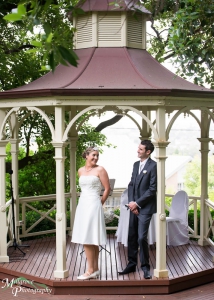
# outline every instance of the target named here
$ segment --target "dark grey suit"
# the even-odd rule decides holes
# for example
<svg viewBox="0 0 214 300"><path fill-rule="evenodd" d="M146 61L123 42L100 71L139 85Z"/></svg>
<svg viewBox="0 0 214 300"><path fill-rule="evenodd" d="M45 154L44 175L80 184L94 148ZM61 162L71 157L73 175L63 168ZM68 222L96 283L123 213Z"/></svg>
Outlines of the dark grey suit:
<svg viewBox="0 0 214 300"><path fill-rule="evenodd" d="M156 197L157 185L157 167L156 162L149 158L140 174L138 174L140 161L134 163L132 175L131 180L128 186L128 202L134 201L140 206L139 211L139 215L136 215L131 212L130 213L129 229L128 244L128 254L129 266L137 266L138 247L140 247L140 256L141 268L144 270L150 270L149 259L149 253L147 237L148 233L149 226L152 216L157 210L157 201Z"/></svg>

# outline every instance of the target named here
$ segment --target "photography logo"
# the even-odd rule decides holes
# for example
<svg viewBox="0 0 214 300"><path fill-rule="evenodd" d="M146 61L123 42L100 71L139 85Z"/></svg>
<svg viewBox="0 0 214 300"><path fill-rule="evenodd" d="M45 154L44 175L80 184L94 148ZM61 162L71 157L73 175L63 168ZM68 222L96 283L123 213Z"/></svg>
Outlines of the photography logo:
<svg viewBox="0 0 214 300"><path fill-rule="evenodd" d="M16 297L19 293L38 294L45 294L43 293L51 294L51 291L53 290L50 289L44 284L37 283L33 281L31 281L23 277L20 277L15 279L13 278L10 282L8 278L3 279L1 282L5 284L2 287L3 291L5 289L11 288L12 295ZM24 285L28 285L30 287L25 287Z"/></svg>

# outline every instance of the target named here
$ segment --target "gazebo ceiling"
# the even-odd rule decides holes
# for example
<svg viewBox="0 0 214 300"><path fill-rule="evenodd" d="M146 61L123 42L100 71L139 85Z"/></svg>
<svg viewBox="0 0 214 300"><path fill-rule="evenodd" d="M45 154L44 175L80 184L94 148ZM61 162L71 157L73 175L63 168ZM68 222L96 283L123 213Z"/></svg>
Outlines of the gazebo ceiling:
<svg viewBox="0 0 214 300"><path fill-rule="evenodd" d="M145 96L165 96L188 97L213 97L214 91L191 83L177 76L164 67L153 58L146 50L126 48L90 48L75 50L79 58L79 64L77 68L70 66L68 67L61 65L57 67L54 73L50 72L38 79L26 85L7 91L0 93L0 98L12 98L46 96L62 95L71 96L86 95L91 96L102 95Z"/></svg>

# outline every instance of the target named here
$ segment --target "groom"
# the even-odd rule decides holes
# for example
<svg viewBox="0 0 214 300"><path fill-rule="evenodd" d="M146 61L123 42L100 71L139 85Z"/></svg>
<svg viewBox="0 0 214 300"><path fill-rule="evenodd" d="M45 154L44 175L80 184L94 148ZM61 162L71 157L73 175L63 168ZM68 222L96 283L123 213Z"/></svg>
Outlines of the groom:
<svg viewBox="0 0 214 300"><path fill-rule="evenodd" d="M138 156L141 160L134 163L131 180L128 186L128 195L129 207L131 211L129 223L128 246L128 260L129 262L127 266L123 271L119 272L119 275L127 274L136 271L138 251L138 247L140 247L139 257L140 255L141 269L143 270L145 279L150 279L149 251L147 238L150 222L153 214L156 213L157 205L156 201L157 181L157 169L156 162L151 159L150 156L154 149L154 146L150 140L142 140L138 148Z"/></svg>

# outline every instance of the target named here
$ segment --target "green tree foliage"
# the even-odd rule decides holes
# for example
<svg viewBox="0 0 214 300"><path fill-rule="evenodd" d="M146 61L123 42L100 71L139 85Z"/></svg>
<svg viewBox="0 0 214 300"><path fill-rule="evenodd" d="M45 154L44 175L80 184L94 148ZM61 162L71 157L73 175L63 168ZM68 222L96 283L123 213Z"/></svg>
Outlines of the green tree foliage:
<svg viewBox="0 0 214 300"><path fill-rule="evenodd" d="M3 18L11 9L15 8L18 2L17 0L11 1L2 0L0 3L0 37L1 35L0 44L0 58L1 56L0 65L0 91L5 90L11 89L15 87L23 85L40 77L44 72L40 73L41 65L41 60L42 54L38 52L30 53L26 52L34 47L30 43L30 34L26 35L26 25L22 22L17 22L9 23L5 20Z"/></svg>
<svg viewBox="0 0 214 300"><path fill-rule="evenodd" d="M150 35L150 40L151 46L149 50L154 57L161 62L171 58L175 65L177 66L178 74L185 78L190 78L197 84L202 85L206 83L213 88L214 86L214 73L213 62L214 52L213 48L214 38L214 0L209 0L145 0L144 2L146 6L152 13L150 17L151 25L154 35Z"/></svg>
<svg viewBox="0 0 214 300"><path fill-rule="evenodd" d="M78 58L72 49L73 37L73 27L70 18L70 13L82 13L81 9L75 9L72 4L76 4L77 1L57 1L53 0L41 1L34 0L30 1L24 0L22 1L15 1L7 4L5 0L0 6L4 7L4 15L3 22L5 27L8 28L19 26L19 28L24 29L17 37L19 45L15 46L13 50L19 52L24 49L28 49L28 53L39 55L43 63L42 68L44 70L48 70L50 65L53 71L58 63L65 65L71 64L71 65L77 66ZM9 25L4 23L10 21Z"/></svg>
<svg viewBox="0 0 214 300"><path fill-rule="evenodd" d="M170 38L169 47L175 54L176 58L175 62L179 63L181 67L180 74L184 77L193 77L196 84L200 84L207 83L214 88L214 59L213 61L214 53L213 45L214 41L214 0L188 0L181 2L180 9L176 14L176 18L173 19L173 26L169 31Z"/></svg>
<svg viewBox="0 0 214 300"><path fill-rule="evenodd" d="M140 2L152 13L148 16L153 31L149 35L149 51L155 58L161 62L171 59L176 66L179 75L192 80L197 84L202 85L207 84L211 87L214 87L214 75L213 60L214 52L213 48L214 30L214 0L145 0ZM9 1L3 0L0 5L1 16L5 16L2 20L2 25L8 30L19 27L20 33L16 30L16 45L8 49L25 53L27 48L31 55L36 55L41 58L44 71L49 66L53 71L58 63L77 65L79 60L73 51L73 34L75 29L72 26L72 16L85 13L80 9L74 5L85 0L63 0L59 1L55 0L40 1L36 0ZM121 7L121 0L110 1L110 9ZM11 13L11 8L17 7L17 10ZM37 34L35 34L35 28L37 28ZM6 31L2 34L6 37ZM10 22L6 24L6 20Z"/></svg>
<svg viewBox="0 0 214 300"><path fill-rule="evenodd" d="M201 161L199 157L195 157L193 161L187 165L186 171L184 175L184 180L185 188L188 194L193 196L197 196L201 195ZM208 169L208 195L210 200L214 201L214 160L213 156L209 156Z"/></svg>

